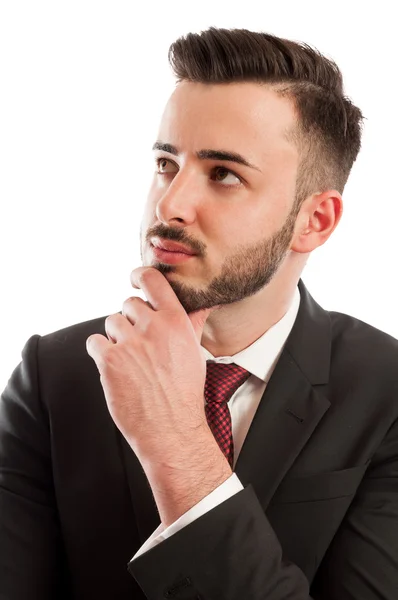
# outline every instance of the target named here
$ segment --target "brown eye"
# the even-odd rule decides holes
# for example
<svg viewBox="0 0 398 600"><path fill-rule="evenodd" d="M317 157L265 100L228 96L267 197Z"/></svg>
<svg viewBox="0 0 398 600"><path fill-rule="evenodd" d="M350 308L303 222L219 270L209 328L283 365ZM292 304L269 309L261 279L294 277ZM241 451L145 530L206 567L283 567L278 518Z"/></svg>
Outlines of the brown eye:
<svg viewBox="0 0 398 600"><path fill-rule="evenodd" d="M166 174L170 172L171 171L166 171L166 169L168 164L174 166L176 166L171 161L163 157L160 157L155 159L155 163L157 167L157 173L162 174Z"/></svg>
<svg viewBox="0 0 398 600"><path fill-rule="evenodd" d="M164 158L160 158L156 160L157 165L159 170L162 171L167 166L168 160Z"/></svg>
<svg viewBox="0 0 398 600"><path fill-rule="evenodd" d="M220 167L218 168L216 168L216 173L223 175L228 175L230 172L228 169ZM217 175L216 174L216 179L219 180L217 177ZM221 180L222 180L225 178L223 177Z"/></svg>
<svg viewBox="0 0 398 600"><path fill-rule="evenodd" d="M223 166L217 166L212 169L211 177L216 183L220 183L222 187L229 188L235 188L241 185L242 181L240 177L232 171ZM173 172L167 169L168 164L177 168L175 164L167 158L163 157L159 157L154 160L157 166L157 173L162 175L167 173ZM228 175L235 179L229 182L228 182ZM221 177L219 177L220 171L221 173Z"/></svg>
<svg viewBox="0 0 398 600"><path fill-rule="evenodd" d="M229 175L235 178L235 182L230 182L225 185L225 187L232 187L237 186L241 184L241 180L235 173L224 167L217 167L214 169L215 175L215 181L218 182L223 183L226 181L226 177L223 177L220 179L216 176L220 173L227 176Z"/></svg>

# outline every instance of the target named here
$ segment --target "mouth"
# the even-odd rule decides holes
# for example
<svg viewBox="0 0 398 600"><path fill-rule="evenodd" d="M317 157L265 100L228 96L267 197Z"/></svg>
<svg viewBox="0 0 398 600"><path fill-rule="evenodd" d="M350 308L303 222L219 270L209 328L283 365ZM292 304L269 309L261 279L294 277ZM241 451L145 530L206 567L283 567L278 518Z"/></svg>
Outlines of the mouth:
<svg viewBox="0 0 398 600"><path fill-rule="evenodd" d="M151 248L154 254L159 261L165 263L172 264L176 264L188 261L189 259L193 259L197 255L191 254L187 254L182 252L170 251L157 247L151 244Z"/></svg>
<svg viewBox="0 0 398 600"><path fill-rule="evenodd" d="M196 253L189 247L181 243L165 239L159 238L158 237L150 240L151 244L158 248L165 251L176 253L182 253L192 255Z"/></svg>

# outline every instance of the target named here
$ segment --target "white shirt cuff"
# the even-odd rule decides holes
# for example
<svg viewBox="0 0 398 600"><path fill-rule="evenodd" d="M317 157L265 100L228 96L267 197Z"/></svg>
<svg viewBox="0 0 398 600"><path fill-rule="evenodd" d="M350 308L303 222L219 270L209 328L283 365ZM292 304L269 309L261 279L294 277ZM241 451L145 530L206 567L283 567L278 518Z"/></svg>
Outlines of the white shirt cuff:
<svg viewBox="0 0 398 600"><path fill-rule="evenodd" d="M207 512L211 510L244 488L237 475L234 472L229 478L180 517L173 523L164 530L162 522L159 526L137 552L132 559L133 560L150 549L154 547Z"/></svg>

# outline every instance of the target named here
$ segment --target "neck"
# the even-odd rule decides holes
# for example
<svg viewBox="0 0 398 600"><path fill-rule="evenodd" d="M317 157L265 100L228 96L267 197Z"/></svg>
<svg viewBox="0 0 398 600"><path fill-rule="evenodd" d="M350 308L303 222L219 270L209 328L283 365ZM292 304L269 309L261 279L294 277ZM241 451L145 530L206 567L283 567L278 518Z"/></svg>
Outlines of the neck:
<svg viewBox="0 0 398 600"><path fill-rule="evenodd" d="M214 357L231 356L243 350L252 344L274 325L283 318L291 306L301 273L289 277L281 271L277 273L270 283L258 293L239 302L217 308L210 314L205 324L201 341L201 345L209 351Z"/></svg>

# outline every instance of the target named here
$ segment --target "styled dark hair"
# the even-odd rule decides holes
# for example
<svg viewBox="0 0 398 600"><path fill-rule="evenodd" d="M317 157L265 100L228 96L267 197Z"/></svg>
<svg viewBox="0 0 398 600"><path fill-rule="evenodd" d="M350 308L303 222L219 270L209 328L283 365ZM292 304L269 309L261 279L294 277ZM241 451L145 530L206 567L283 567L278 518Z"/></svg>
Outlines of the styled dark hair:
<svg viewBox="0 0 398 600"><path fill-rule="evenodd" d="M296 187L296 208L298 212L302 202L310 195L334 188L342 194L354 161L360 151L363 115L360 110L344 95L342 74L334 61L325 57L317 50L306 44L285 39L261 32L253 32L246 29L227 29L211 27L199 34L190 33L177 39L169 48L168 58L178 84L183 80L205 83L255 82L272 86L276 93L292 99L297 115L297 125L286 134L288 139L297 145L300 158Z"/></svg>

